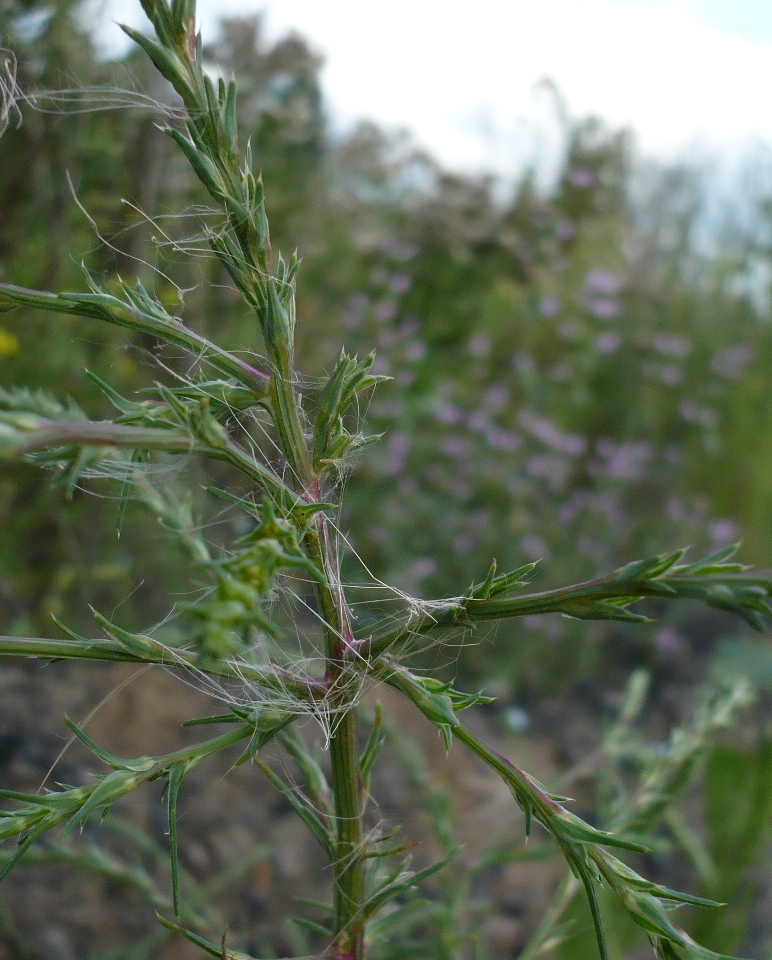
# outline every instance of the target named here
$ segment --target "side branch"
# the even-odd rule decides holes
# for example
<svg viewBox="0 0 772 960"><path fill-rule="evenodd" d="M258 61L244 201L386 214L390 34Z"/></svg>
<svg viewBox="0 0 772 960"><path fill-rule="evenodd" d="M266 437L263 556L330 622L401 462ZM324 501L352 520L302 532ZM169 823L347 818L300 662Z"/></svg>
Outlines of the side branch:
<svg viewBox="0 0 772 960"><path fill-rule="evenodd" d="M14 459L46 453L48 462L69 463L77 449L106 447L136 451L157 451L166 453L198 455L228 462L261 486L276 494L288 496L290 501L298 499L299 494L289 486L271 469L249 454L220 428L209 431L207 436L199 437L177 427L151 427L127 425L108 421L70 420L51 420L23 411L4 411L0 408L0 459Z"/></svg>
<svg viewBox="0 0 772 960"><path fill-rule="evenodd" d="M196 653L166 646L148 637L133 635L121 630L124 639L88 639L75 637L71 640L0 636L0 657L22 657L49 660L69 659L129 663L139 666L154 664L191 670L290 694L305 701L312 702L323 697L328 687L324 681L298 675L277 667L266 670L250 664L217 658L203 657Z"/></svg>
<svg viewBox="0 0 772 960"><path fill-rule="evenodd" d="M555 613L578 619L604 619L631 622L647 622L648 618L629 609L631 605L644 598L671 600L691 599L738 616L755 629L764 630L767 618L772 618L772 571L750 571L741 564L728 561L737 548L736 544L693 564L677 564L684 554L684 550L631 563L603 577L566 587L514 597L502 596L527 582L523 577L534 568L532 564L513 573L495 577L495 563L486 580L474 586L461 598L448 600L446 606L436 605L434 612L408 622L384 634L362 641L356 653L377 656L393 647L439 630L472 625L476 622Z"/></svg>
<svg viewBox="0 0 772 960"><path fill-rule="evenodd" d="M95 319L138 331L187 349L222 373L232 377L252 391L257 399L265 397L268 391L269 376L187 327L169 312L141 286L131 291L125 284L121 287L125 300L99 289L88 273L85 274L93 293L54 293L38 291L10 284L0 283L0 312L23 306L89 319Z"/></svg>

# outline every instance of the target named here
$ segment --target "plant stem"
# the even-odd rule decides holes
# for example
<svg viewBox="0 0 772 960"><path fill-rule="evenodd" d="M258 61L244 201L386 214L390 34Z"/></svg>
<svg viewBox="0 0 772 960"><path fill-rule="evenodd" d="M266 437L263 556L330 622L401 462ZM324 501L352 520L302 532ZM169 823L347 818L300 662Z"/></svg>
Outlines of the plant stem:
<svg viewBox="0 0 772 960"><path fill-rule="evenodd" d="M333 863L334 881L334 939L331 956L340 960L361 960L364 956L364 919L362 913L363 883L363 863L361 846L363 833L363 795L357 733L356 690L348 681L347 656L352 640L349 611L339 584L338 564L334 546L329 537L326 518L319 514L316 530L307 538L311 559L327 574L327 582L317 585L318 604L325 621L325 649L331 720L330 748L332 783L336 822L335 858Z"/></svg>
<svg viewBox="0 0 772 960"><path fill-rule="evenodd" d="M361 911L363 864L361 856L362 826L362 793L357 741L357 714L352 702L345 702L340 706L341 714L333 719L334 729L330 744L335 811L337 828L335 860L333 864L335 885L334 896L334 956L351 960L361 960L364 956L364 923Z"/></svg>
<svg viewBox="0 0 772 960"><path fill-rule="evenodd" d="M138 665L158 664L167 667L177 667L182 670L190 669L231 680L245 681L270 690L288 691L303 700L312 701L324 693L324 683L320 680L295 674L275 666L264 669L251 664L212 658L204 658L199 654L177 648L169 648L159 643L154 646L151 638L147 638L147 648L143 650L129 648L112 639L84 640L80 643L56 639L0 636L0 657L28 657L54 660L73 659L126 663Z"/></svg>

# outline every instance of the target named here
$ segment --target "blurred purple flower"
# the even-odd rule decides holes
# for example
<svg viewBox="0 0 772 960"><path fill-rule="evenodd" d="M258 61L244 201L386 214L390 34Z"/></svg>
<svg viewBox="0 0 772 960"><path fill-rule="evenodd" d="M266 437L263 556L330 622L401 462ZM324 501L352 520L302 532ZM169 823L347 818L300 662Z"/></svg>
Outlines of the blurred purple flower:
<svg viewBox="0 0 772 960"><path fill-rule="evenodd" d="M618 443L608 438L600 438L596 444L596 450L604 462L602 470L611 478L638 481L642 479L645 472L644 467L654 454L651 444L646 441L630 441Z"/></svg>
<svg viewBox="0 0 772 960"><path fill-rule="evenodd" d="M464 412L456 405L451 402L445 401L437 408L436 415L438 420L443 423L450 425L456 425L462 421L464 417Z"/></svg>
<svg viewBox="0 0 772 960"><path fill-rule="evenodd" d="M557 238L562 241L570 241L576 234L576 227L574 223L566 218L559 218L555 225L555 234Z"/></svg>
<svg viewBox="0 0 772 960"><path fill-rule="evenodd" d="M410 449L411 441L410 435L402 431L394 431L388 435L386 446L386 460L383 467L384 474L388 476L393 476L401 473L404 469L406 462L407 455Z"/></svg>
<svg viewBox="0 0 772 960"><path fill-rule="evenodd" d="M343 318L344 325L349 329L355 329L359 327L363 321L365 312L369 303L368 297L365 294L359 293L350 296Z"/></svg>
<svg viewBox="0 0 772 960"><path fill-rule="evenodd" d="M597 268L593 268L587 274L585 280L585 288L588 292L610 296L617 296L621 291L624 284L623 278L617 274L609 271Z"/></svg>
<svg viewBox="0 0 772 960"><path fill-rule="evenodd" d="M406 293L412 287L412 278L409 274L402 272L393 275L390 282L390 287L393 293L399 295Z"/></svg>
<svg viewBox="0 0 772 960"><path fill-rule="evenodd" d="M586 275L583 289L576 297L576 303L587 309L600 319L610 319L617 316L620 311L619 305L614 298L622 290L623 280L619 275L595 268Z"/></svg>
<svg viewBox="0 0 772 960"><path fill-rule="evenodd" d="M525 409L520 412L519 417L520 423L536 438L549 447L572 456L579 456L586 451L586 441L578 434L572 434L564 432L549 420L536 414L532 411Z"/></svg>
<svg viewBox="0 0 772 960"><path fill-rule="evenodd" d="M662 354L679 357L686 357L691 352L692 344L684 337L668 335L663 333L658 333L654 338L653 344L655 349Z"/></svg>
<svg viewBox="0 0 772 960"><path fill-rule="evenodd" d="M567 525L576 520L579 512L579 504L573 500L569 500L560 504L557 511L557 518L560 524Z"/></svg>
<svg viewBox="0 0 772 960"><path fill-rule="evenodd" d="M675 521L684 521L688 517L689 512L686 506L682 500L675 498L669 498L665 504L665 512L669 519Z"/></svg>
<svg viewBox="0 0 772 960"><path fill-rule="evenodd" d="M709 525L708 529L714 545L717 547L722 547L735 542L740 538L740 529L734 521L725 518L712 521Z"/></svg>
<svg viewBox="0 0 772 960"><path fill-rule="evenodd" d="M379 331L377 339L377 343L379 350L388 352L396 343L398 339L398 334L392 327L387 327Z"/></svg>
<svg viewBox="0 0 772 960"><path fill-rule="evenodd" d="M684 374L680 367L674 364L667 364L659 369L659 377L664 384L668 386L675 386L680 383L683 379Z"/></svg>
<svg viewBox="0 0 772 960"><path fill-rule="evenodd" d="M555 383L563 383L569 381L572 376L572 369L567 363L561 362L553 365L547 373L548 379Z"/></svg>
<svg viewBox="0 0 772 960"><path fill-rule="evenodd" d="M549 317L555 316L560 311L560 300L555 296L546 296L541 299L539 306L539 311L542 316Z"/></svg>
<svg viewBox="0 0 772 960"><path fill-rule="evenodd" d="M376 305L374 313L377 320L383 323L386 323L390 321L396 316L397 310L397 303L391 300L382 300Z"/></svg>
<svg viewBox="0 0 772 960"><path fill-rule="evenodd" d="M727 348L715 354L711 362L711 369L716 373L732 380L737 380L742 374L745 367L754 357L754 350L747 344L741 343Z"/></svg>
<svg viewBox="0 0 772 960"><path fill-rule="evenodd" d="M502 411L509 401L510 397L508 388L503 384L499 383L495 383L486 391L485 398L487 408L494 413L498 413Z"/></svg>
<svg viewBox="0 0 772 960"><path fill-rule="evenodd" d="M471 457L475 446L469 438L456 435L450 435L441 439L439 446L441 451L452 457L461 459Z"/></svg>
<svg viewBox="0 0 772 960"><path fill-rule="evenodd" d="M617 494L607 491L602 491L594 499L594 503L591 504L596 511L606 518L606 520L615 526L620 527L624 521L624 511L622 501Z"/></svg>
<svg viewBox="0 0 772 960"><path fill-rule="evenodd" d="M399 324L399 335L406 337L413 337L420 329L420 322L415 316L408 316Z"/></svg>
<svg viewBox="0 0 772 960"><path fill-rule="evenodd" d="M678 410L683 419L688 422L697 424L701 426L708 427L715 426L718 420L718 416L715 410L707 407L702 407L690 400L684 398L679 405Z"/></svg>
<svg viewBox="0 0 772 960"><path fill-rule="evenodd" d="M524 352L519 352L514 354L511 361L511 366L514 371L518 373L529 373L533 370L535 365L533 357Z"/></svg>
<svg viewBox="0 0 772 960"><path fill-rule="evenodd" d="M415 362L425 358L427 351L427 346L423 341L413 340L407 343L405 347L405 358L409 361Z"/></svg>
<svg viewBox="0 0 772 960"><path fill-rule="evenodd" d="M481 431L486 429L489 424L489 419L487 413L478 410L469 415L467 419L467 424L470 429L474 431Z"/></svg>
<svg viewBox="0 0 772 960"><path fill-rule="evenodd" d="M656 647L660 652L665 653L678 652L683 646L683 638L676 630L671 627L665 626L657 630L654 636L654 642Z"/></svg>
<svg viewBox="0 0 772 960"><path fill-rule="evenodd" d="M525 466L527 474L534 478L544 479L551 491L556 492L563 490L566 485L570 471L568 463L562 458L552 454L537 454L529 458Z"/></svg>
<svg viewBox="0 0 772 960"><path fill-rule="evenodd" d="M476 334L468 340L467 350L471 356L479 357L488 356L492 345L490 337L482 334Z"/></svg>
<svg viewBox="0 0 772 960"><path fill-rule="evenodd" d="M468 500L472 493L472 488L469 483L460 478L455 478L447 483L447 488L449 492L457 501L462 502Z"/></svg>
<svg viewBox="0 0 772 960"><path fill-rule="evenodd" d="M603 355L607 355L616 352L621 345L621 338L619 334L613 331L606 331L597 338L596 345L597 352Z"/></svg>
<svg viewBox="0 0 772 960"><path fill-rule="evenodd" d="M527 534L521 538L519 545L525 556L532 560L539 560L548 557L548 549L545 541L541 538L534 534Z"/></svg>
<svg viewBox="0 0 772 960"><path fill-rule="evenodd" d="M390 368L389 364L385 357L380 355L376 355L371 368L371 373L375 375L387 375Z"/></svg>
<svg viewBox="0 0 772 960"><path fill-rule="evenodd" d="M418 581L422 581L435 574L438 569L438 563L434 558L428 557L419 557L413 564L410 569L410 577Z"/></svg>
<svg viewBox="0 0 772 960"><path fill-rule="evenodd" d="M483 509L472 510L466 517L467 526L473 531L479 533L485 530L490 521L490 515L488 511Z"/></svg>
<svg viewBox="0 0 772 960"><path fill-rule="evenodd" d="M475 537L470 533L466 532L459 535L453 540L453 551L456 553L465 554L471 551L475 545Z"/></svg>
<svg viewBox="0 0 772 960"><path fill-rule="evenodd" d="M590 312L600 319L612 319L619 315L620 309L619 304L613 300L596 297L592 297L585 301L584 304Z"/></svg>
<svg viewBox="0 0 772 960"><path fill-rule="evenodd" d="M569 172L568 177L569 183L575 187L582 189L586 189L594 184L596 179L594 173L587 167L581 166L575 168Z"/></svg>
<svg viewBox="0 0 772 960"><path fill-rule="evenodd" d="M584 438L577 434L564 434L562 441L564 452L572 456L580 456L586 451L586 442Z"/></svg>
<svg viewBox="0 0 772 960"><path fill-rule="evenodd" d="M492 448L512 452L518 449L522 445L522 440L518 435L497 426L493 424L486 432L486 438L488 443Z"/></svg>
<svg viewBox="0 0 772 960"><path fill-rule="evenodd" d="M397 261L407 262L415 258L420 251L420 248L414 244L394 238L387 241L382 247L383 252Z"/></svg>

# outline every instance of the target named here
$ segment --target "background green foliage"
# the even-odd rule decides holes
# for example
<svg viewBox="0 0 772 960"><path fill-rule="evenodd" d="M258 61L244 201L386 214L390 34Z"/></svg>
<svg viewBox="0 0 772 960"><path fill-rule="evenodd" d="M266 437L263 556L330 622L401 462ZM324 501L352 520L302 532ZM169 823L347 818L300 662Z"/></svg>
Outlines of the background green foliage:
<svg viewBox="0 0 772 960"><path fill-rule="evenodd" d="M275 248L304 255L299 298L299 367L333 366L341 339L359 356L378 350L376 371L395 377L374 399L369 423L385 436L348 480L348 516L356 552L377 577L414 595L460 595L495 555L502 570L545 559L545 588L687 543L708 552L742 537L744 561L766 564L772 535L772 319L769 302L770 210L767 157L757 156L744 219L717 211L696 170L642 165L628 137L589 117L566 122L561 170L546 190L533 170L510 187L444 170L408 142L365 124L341 137L331 132L319 84L319 60L297 36L269 44L257 19L227 22L209 53L213 69L240 77L240 123L262 165ZM108 112L96 110L87 85L133 86L174 108L141 55L111 65L100 61L78 0L0 0L0 45L17 53L19 86L28 96L43 90L20 126L5 133L0 171L0 279L40 289L82 289L81 267L140 276L171 308L184 296L189 324L228 347L258 349L257 335L217 262L182 258L179 252L203 246L192 215L203 194L146 109L133 102ZM0 480L0 618L10 632L49 634L52 615L66 610L73 628L90 620L88 605L162 619L164 598L178 584L178 557L140 513L119 539L110 536L115 505L79 495L62 511L63 491L50 492L47 478L25 467L3 468ZM704 677L725 622L715 615L685 629L677 611L651 631L557 619L518 625L518 642L476 647L451 669L469 679L496 677L501 691L519 701L623 677L635 665L679 671L691 683ZM0 316L0 376L5 384L52 385L98 417L106 399L80 377L84 365L125 394L152 379L150 339L126 345L125 332L29 312ZM716 862L734 861L738 876L703 876L704 895L739 903L733 914L700 918L699 937L726 951L741 949L752 901L739 872L764 854L767 832L747 826L768 820L769 747L763 723L754 743L716 748L709 761L705 797L708 846ZM740 671L772 684L767 647L744 639L742 662L719 647L718 672ZM143 214L190 210L151 227ZM388 608L371 600L359 617L379 619ZM740 803L727 785L741 780L754 785ZM352 563L346 575L356 583L362 570ZM143 557L143 583L135 571L137 555Z"/></svg>

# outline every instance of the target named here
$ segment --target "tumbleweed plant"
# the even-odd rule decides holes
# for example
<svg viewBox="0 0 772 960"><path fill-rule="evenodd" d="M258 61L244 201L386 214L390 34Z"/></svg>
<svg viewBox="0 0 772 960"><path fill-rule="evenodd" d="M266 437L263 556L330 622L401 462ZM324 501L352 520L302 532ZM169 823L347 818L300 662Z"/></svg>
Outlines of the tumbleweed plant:
<svg viewBox="0 0 772 960"><path fill-rule="evenodd" d="M468 878L454 872L456 851L444 833L442 859L422 869L411 869L411 844L398 841L370 803L372 775L389 723L362 698L384 683L398 692L441 734L446 750L466 749L503 780L521 811L525 836L546 832L571 869L523 956L543 955L577 889L587 898L599 956L609 958L599 893L613 897L648 937L657 957L708 960L721 956L695 943L678 923L676 909L685 903L713 909L716 903L648 881L622 858L647 849L647 830L684 781L709 733L727 724L744 695L735 691L707 704L662 757L647 759L640 791L611 803L604 830L571 813L567 798L548 789L473 733L460 716L466 708L490 700L423 672L437 641L471 639L479 624L552 613L587 620L645 621L633 608L640 599L691 600L735 614L757 629L771 613L772 576L749 573L727 550L687 563L683 550L635 561L595 580L534 593L534 563L500 574L494 561L462 595L428 602L401 595L403 607L376 629L359 627L340 571L347 540L338 525L345 474L358 451L376 439L362 432L359 413L381 378L372 372L373 355L360 359L343 351L335 367L301 379L293 355L299 259L276 254L271 245L258 159L237 134L235 81L214 80L205 68L193 0L140 0L156 36L123 28L175 90L183 109L165 128L208 193L212 206L201 217L209 252L223 265L255 323L251 352L230 352L198 333L142 283L85 275L87 292L51 293L0 283L0 310L25 307L120 325L166 348L156 385L128 398L92 376L117 411L113 420L91 420L74 404L21 388L0 391L0 449L7 460L26 459L57 471L69 489L101 479L115 485L121 531L127 501L138 502L153 514L190 560L194 598L174 610L180 642L172 642L157 628L129 632L94 610L99 636L84 637L57 621L67 639L1 637L3 656L157 664L195 679L225 703L224 712L189 723L223 725L225 732L167 754L124 759L107 752L72 721L71 731L107 769L90 783L30 794L1 790L10 807L0 814L0 838L17 842L0 873L2 877L51 830L67 833L104 814L123 797L149 781L158 781L166 796L171 874L170 906L159 905L159 922L216 957L237 958L221 929L207 938L187 925L177 823L178 798L186 776L213 755L240 744L240 761L257 767L285 797L329 860L334 893L323 924L313 924L320 957L358 960L393 943L422 879L445 872L463 893ZM206 496L243 517L242 536L222 543L197 514L198 491L180 492L185 462L219 460L225 486L209 485ZM627 707L605 744L609 757L625 756L627 723L640 705L634 682ZM274 739L295 763L303 788L286 783L262 753ZM298 731L299 720L317 720L330 759L321 763ZM14 116L10 99L0 121ZM491 849L479 864L497 861Z"/></svg>

